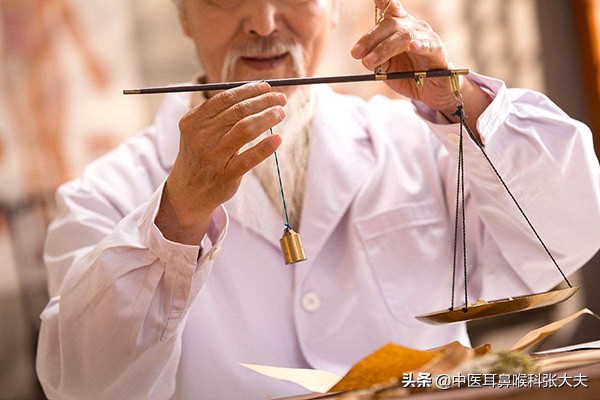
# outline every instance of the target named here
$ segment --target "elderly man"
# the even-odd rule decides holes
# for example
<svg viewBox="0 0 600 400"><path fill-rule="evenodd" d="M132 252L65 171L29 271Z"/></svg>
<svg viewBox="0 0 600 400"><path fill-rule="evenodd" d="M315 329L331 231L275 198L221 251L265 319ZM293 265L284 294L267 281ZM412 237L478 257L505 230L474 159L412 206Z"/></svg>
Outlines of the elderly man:
<svg viewBox="0 0 600 400"><path fill-rule="evenodd" d="M327 88L274 91L265 83L254 83L205 97L182 94L167 96L153 126L87 168L83 176L59 189L59 214L50 229L46 254L52 299L43 313L37 369L47 396L61 399L114 398L258 399L290 395L302 391L294 385L265 378L237 365L241 362L321 369L342 373L364 355L388 342L426 349L455 340L469 343L464 324L434 328L416 321L415 315L448 307L452 275L452 249L458 139L454 96L447 79L430 80L420 93L410 81L394 81L388 85L414 102L376 98L369 102L336 94ZM599 173L588 129L565 115L543 95L521 90L509 90L499 81L472 74L460 83L470 123L566 273L571 273L596 252L600 226ZM209 83L224 80L256 80L314 74L337 17L337 0L185 0L179 3L182 27L195 44ZM469 286L473 299L502 297L549 289L561 280L476 146L470 139L465 146ZM386 17L359 40L350 53L371 70L399 71L447 68L451 65L444 44L425 22L414 19L397 2L375 1ZM292 222L302 234L309 260L291 267L283 266L278 240L283 229L275 165L270 156L279 147ZM263 134L275 125L275 135Z"/></svg>

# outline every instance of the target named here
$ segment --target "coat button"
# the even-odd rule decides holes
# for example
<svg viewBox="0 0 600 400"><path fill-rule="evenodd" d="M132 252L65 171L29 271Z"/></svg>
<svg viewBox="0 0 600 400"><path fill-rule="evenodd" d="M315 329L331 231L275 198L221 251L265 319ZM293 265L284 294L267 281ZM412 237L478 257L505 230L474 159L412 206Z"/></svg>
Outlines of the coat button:
<svg viewBox="0 0 600 400"><path fill-rule="evenodd" d="M321 306L321 299L319 295L313 292L308 292L303 295L301 302L302 308L307 312L316 312Z"/></svg>

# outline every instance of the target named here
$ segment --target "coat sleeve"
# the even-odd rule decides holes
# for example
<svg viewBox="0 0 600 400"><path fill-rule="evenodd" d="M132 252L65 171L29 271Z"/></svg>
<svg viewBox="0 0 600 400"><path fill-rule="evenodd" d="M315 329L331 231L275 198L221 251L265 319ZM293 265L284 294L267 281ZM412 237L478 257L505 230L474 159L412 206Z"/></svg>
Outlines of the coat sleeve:
<svg viewBox="0 0 600 400"><path fill-rule="evenodd" d="M58 192L58 215L50 227L46 244L45 259L48 270L51 300L41 315L42 323L37 356L37 373L48 398L73 399L108 398L112 399L169 398L175 391L175 379L181 352L181 337L187 311L205 282L227 227L227 217L223 208L216 210L207 235L198 247L174 243L166 240L153 222L159 207L164 182L152 192L148 175L140 175L141 165L146 163L144 171L153 170L149 160L139 160L128 166L129 158L122 148L105 161L93 166L78 180L63 186ZM137 142L134 147L145 145Z"/></svg>
<svg viewBox="0 0 600 400"><path fill-rule="evenodd" d="M493 102L476 123L487 154L565 274L571 274L588 261L600 247L600 171L593 145L591 132L585 125L572 119L542 94L526 90L508 89L499 81L473 74L469 77L494 95ZM471 261L476 264L472 279L477 282L478 296L491 299L505 297L509 293L520 294L548 290L562 281L562 276L554 265L496 176L480 150L465 134L464 163L468 194L467 201L468 237L475 237ZM434 133L443 144L438 160L445 182L448 208L454 211L459 127L455 125L440 125L429 123ZM516 286L522 293L510 292L507 287Z"/></svg>

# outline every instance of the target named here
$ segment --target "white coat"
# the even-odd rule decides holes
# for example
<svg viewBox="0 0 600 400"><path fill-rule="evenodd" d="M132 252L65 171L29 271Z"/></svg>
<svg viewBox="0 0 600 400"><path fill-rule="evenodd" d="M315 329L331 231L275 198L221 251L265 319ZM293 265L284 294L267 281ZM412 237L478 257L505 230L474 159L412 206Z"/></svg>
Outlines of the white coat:
<svg viewBox="0 0 600 400"><path fill-rule="evenodd" d="M309 261L284 267L278 241L285 226L254 175L246 175L239 193L215 213L208 235L199 247L168 242L154 224L164 182L178 150L178 120L189 108L189 95L168 95L152 127L89 166L81 178L59 189L59 213L49 232L46 253L52 299L43 313L37 367L46 394L53 399L162 399L262 399L302 393L301 387L260 376L240 366L238 362L323 369L342 374L364 355L389 342L424 349L458 340L469 343L464 324L431 327L416 320L413 316L450 307L458 125L436 124L434 114L409 102L377 97L368 103L319 88L300 229ZM565 115L543 95L523 90L507 90L501 82L471 74L471 78L496 97L477 123L487 152L567 275L594 255L600 239L600 174L588 128ZM467 227L470 301L499 298L550 289L562 279L473 143L466 139L464 160L467 182ZM456 305L462 305L463 282L461 269L457 271ZM253 216L241 215L241 205L258 212Z"/></svg>

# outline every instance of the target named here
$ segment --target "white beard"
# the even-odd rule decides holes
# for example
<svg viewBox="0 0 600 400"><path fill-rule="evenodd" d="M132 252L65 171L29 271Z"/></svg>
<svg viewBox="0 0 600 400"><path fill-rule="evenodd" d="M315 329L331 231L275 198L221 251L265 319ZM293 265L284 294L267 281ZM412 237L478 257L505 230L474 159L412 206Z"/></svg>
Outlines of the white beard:
<svg viewBox="0 0 600 400"><path fill-rule="evenodd" d="M273 128L273 132L281 135L283 140L277 152L286 201L289 223L294 230L298 231L303 202L307 168L310 138L312 130L312 122L315 111L315 103L314 92L309 87L298 88L288 95L288 102L285 107L286 117L284 121ZM271 156L253 169L251 173L256 176L273 205L282 216L282 226L284 221L284 213L281 193L274 156ZM245 216L243 225L253 225L258 223L260 219L258 211L248 206L252 202L244 200L253 196L243 182L235 196L239 198L240 212ZM191 99L191 107L197 106L206 100L204 92L193 92ZM245 151L254 146L271 133L267 131L240 149L239 153ZM202 82L197 77L196 82Z"/></svg>
<svg viewBox="0 0 600 400"><path fill-rule="evenodd" d="M305 177L309 148L309 141L315 109L315 100L313 90L308 86L303 87L284 87L279 89L287 95L288 102L285 107L286 117L284 121L273 128L273 132L281 135L283 140L282 144L277 152L290 227L298 231L305 185ZM236 64L241 57L255 54L288 52L292 58L295 76L305 76L303 51L301 46L291 41L269 40L259 40L234 47L227 54L222 70L222 81L229 81L233 79L233 72ZM274 206L282 216L282 226L284 221L284 212L280 186L274 156L270 156L251 171L257 178ZM261 217L249 204L254 204L250 201L244 201L253 195L242 182L237 194L239 211L244 215L243 225L244 229L252 225L256 225ZM254 146L271 133L267 131L240 149L238 154ZM207 98L206 94L198 92L192 98L192 106L197 105Z"/></svg>
<svg viewBox="0 0 600 400"><path fill-rule="evenodd" d="M299 88L288 97L288 102L285 107L287 117L282 123L273 128L273 132L281 135L283 140L282 144L277 151L282 182L286 201L289 223L295 230L299 229L300 216L302 209L309 148L309 143L315 104L313 91L308 88ZM271 156L252 170L253 174L258 178L272 203L283 217L284 213L281 192L274 156ZM257 139L260 140L271 133L270 132L266 132Z"/></svg>

